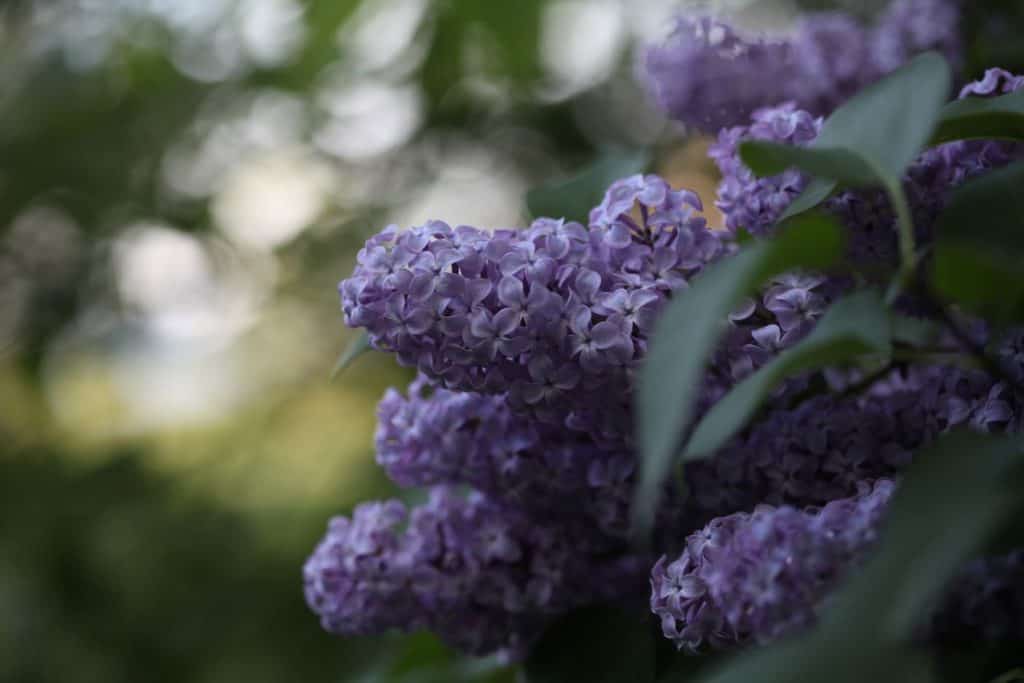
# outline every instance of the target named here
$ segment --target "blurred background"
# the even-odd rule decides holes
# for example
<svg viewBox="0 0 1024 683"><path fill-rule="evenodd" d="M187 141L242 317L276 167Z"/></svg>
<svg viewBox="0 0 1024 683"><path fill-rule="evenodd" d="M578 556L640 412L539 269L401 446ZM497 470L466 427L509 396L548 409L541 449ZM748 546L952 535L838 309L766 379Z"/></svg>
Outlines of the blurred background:
<svg viewBox="0 0 1024 683"><path fill-rule="evenodd" d="M801 8L835 7L843 2L608 0L8 0L0 1L0 682L232 681L435 681L508 679L494 662L460 663L427 636L343 642L322 632L301 599L301 566L332 514L346 513L357 500L394 494L373 463L374 405L387 386L405 384L409 374L381 355L365 354L332 383L331 367L353 335L343 328L335 289L364 239L388 223L408 225L434 218L492 228L524 224L528 188L565 179L597 159L652 159L654 168L712 201L715 180L705 145L653 112L632 77L636 45L668 33L674 12L710 9L762 29L783 32ZM972 2L965 26L972 74L994 63L1024 71L1024 7L1000 0ZM869 14L877 3L847 2L848 7Z"/></svg>

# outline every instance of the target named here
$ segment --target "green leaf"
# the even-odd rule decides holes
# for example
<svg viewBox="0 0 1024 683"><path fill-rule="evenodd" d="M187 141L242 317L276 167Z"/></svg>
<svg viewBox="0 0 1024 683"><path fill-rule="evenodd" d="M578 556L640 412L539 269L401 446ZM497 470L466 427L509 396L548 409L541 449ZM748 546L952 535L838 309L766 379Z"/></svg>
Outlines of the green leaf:
<svg viewBox="0 0 1024 683"><path fill-rule="evenodd" d="M800 147L753 141L741 144L741 157L756 174L775 175L789 168L798 167L819 176L856 185L890 185L898 182L907 166L917 157L933 133L951 86L951 72L945 60L936 53L925 53L892 74L863 90L834 112L824 123L821 133L809 147Z"/></svg>
<svg viewBox="0 0 1024 683"><path fill-rule="evenodd" d="M699 424L688 444L684 457L689 460L711 455L732 436L745 426L763 402L785 378L802 371L818 369L851 360L867 354L889 354L891 347L889 315L879 294L871 290L863 290L837 302L827 311L809 336L742 381L717 402Z"/></svg>
<svg viewBox="0 0 1024 683"><path fill-rule="evenodd" d="M891 333L893 341L903 343L913 347L924 347L936 345L947 331L938 323L930 320L905 316L897 314L891 314Z"/></svg>
<svg viewBox="0 0 1024 683"><path fill-rule="evenodd" d="M787 208L780 218L780 222L801 214L817 206L831 195L837 185L836 181L824 178L817 177L812 179L808 185Z"/></svg>
<svg viewBox="0 0 1024 683"><path fill-rule="evenodd" d="M993 98L971 97L951 102L945 106L937 129L932 137L931 144L935 145L955 140L966 139L997 139L1024 140L1024 89L1013 93Z"/></svg>
<svg viewBox="0 0 1024 683"><path fill-rule="evenodd" d="M742 161L757 174L763 176L777 175L791 168L798 168L817 176L856 186L878 185L882 182L885 175L883 170L859 154L848 149L834 148L797 147L792 145L756 140L742 142L740 148Z"/></svg>
<svg viewBox="0 0 1024 683"><path fill-rule="evenodd" d="M1018 320L1024 317L1024 280L1021 275L1020 265L1024 256L1024 161L1002 169L991 172L956 189L939 221L932 275L933 286L939 294L976 312L1000 320Z"/></svg>
<svg viewBox="0 0 1024 683"><path fill-rule="evenodd" d="M929 659L924 652L906 646L867 644L857 639L838 636L825 637L817 634L752 650L739 656L710 676L699 679L701 683L905 683L931 683L935 680ZM691 680L679 678L677 683L691 683Z"/></svg>
<svg viewBox="0 0 1024 683"><path fill-rule="evenodd" d="M527 683L562 683L566 681L586 681L590 683L620 683L627 681L638 683L649 683L655 679L655 634L650 616L644 609L636 612L610 607L592 607L573 611L550 626L532 648L524 666Z"/></svg>
<svg viewBox="0 0 1024 683"><path fill-rule="evenodd" d="M528 209L533 217L565 218L586 223L590 210L601 202L608 186L617 179L643 172L649 164L650 155L645 149L620 152L609 152L568 180L544 185L529 191L526 198Z"/></svg>
<svg viewBox="0 0 1024 683"><path fill-rule="evenodd" d="M823 269L834 263L842 251L839 227L832 220L810 213L795 219L772 240L759 241L743 249L734 256L709 268L685 290L677 292L655 326L647 356L639 374L636 407L637 436L642 458L633 508L635 528L642 533L650 529L663 482L683 444L684 431L689 427L703 374L727 316L742 300L770 277L795 268Z"/></svg>
<svg viewBox="0 0 1024 683"><path fill-rule="evenodd" d="M372 349L368 335L365 331L361 331L349 344L336 362L331 374L331 379L334 379L342 372L357 358L364 353Z"/></svg>

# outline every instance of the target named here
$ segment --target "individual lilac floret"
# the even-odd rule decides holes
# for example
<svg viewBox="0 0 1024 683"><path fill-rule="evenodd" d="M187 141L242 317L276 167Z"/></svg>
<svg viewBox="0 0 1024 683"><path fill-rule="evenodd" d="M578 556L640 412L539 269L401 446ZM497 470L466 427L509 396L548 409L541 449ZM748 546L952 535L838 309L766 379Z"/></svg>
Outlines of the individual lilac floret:
<svg viewBox="0 0 1024 683"><path fill-rule="evenodd" d="M1024 87L1024 76L1015 75L1003 69L997 68L991 68L985 71L983 78L966 85L960 91L959 98L963 99L974 96L986 97L1010 94Z"/></svg>
<svg viewBox="0 0 1024 683"><path fill-rule="evenodd" d="M391 630L431 629L452 646L468 654L480 655L502 650L511 657L519 656L552 617L580 605L632 596L642 590L646 563L617 545L574 528L539 522L481 495L457 496L450 488L433 488L428 503L409 511L400 502L366 503L357 507L351 519L338 517L330 521L327 534L304 566L305 597L327 631L344 635L378 634Z"/></svg>
<svg viewBox="0 0 1024 683"><path fill-rule="evenodd" d="M794 407L775 410L745 433L738 436L709 459L688 464L685 471L690 497L687 504L692 524L702 524L713 517L753 509L757 504L815 506L854 494L862 481L897 476L910 464L913 454L943 433L958 427L983 432L1001 432L1018 428L1016 416L1021 405L1006 386L981 372L949 367L931 366L895 371L859 395L822 395L803 402Z"/></svg>
<svg viewBox="0 0 1024 683"><path fill-rule="evenodd" d="M694 654L707 649L722 649L750 641L765 642L810 625L827 594L876 539L878 523L895 487L890 481L882 480L872 486L864 485L856 497L831 501L819 510L804 511L791 507L759 507L751 513L738 513L715 520L687 538L685 549L674 561L662 556L651 572L651 610L660 618L663 632L680 649Z"/></svg>
<svg viewBox="0 0 1024 683"><path fill-rule="evenodd" d="M680 19L674 32L661 44L648 48L641 58L641 77L658 105L673 119L709 133L744 123L753 111L788 101L817 115L828 114L855 93L924 51L940 50L955 63L960 59L957 35L958 9L953 0L895 0L874 27L863 26L849 16L838 13L812 14L798 24L791 38L774 40L741 34L728 25L711 19Z"/></svg>
<svg viewBox="0 0 1024 683"><path fill-rule="evenodd" d="M678 288L727 251L720 236L707 228L698 196L686 190L673 190L659 177L638 175L613 183L601 205L593 209L590 228L562 220L538 219L528 229L487 232L467 226L452 228L438 221L397 233L392 227L371 239L360 253L354 275L339 285L347 325L366 328L374 348L395 352L400 362L415 367L450 390L493 394L506 393L512 409L543 421L590 433L596 439L618 449L629 433L629 399L635 365L645 352L653 318L672 290Z"/></svg>
<svg viewBox="0 0 1024 683"><path fill-rule="evenodd" d="M440 484L466 484L546 519L579 519L591 522L595 531L623 536L628 530L628 505L632 493L635 458L632 451L611 452L601 449L586 435L528 420L509 409L506 397L454 392L433 386L421 376L410 387L407 396L391 388L379 403L376 437L377 461L394 481L404 487L430 486Z"/></svg>

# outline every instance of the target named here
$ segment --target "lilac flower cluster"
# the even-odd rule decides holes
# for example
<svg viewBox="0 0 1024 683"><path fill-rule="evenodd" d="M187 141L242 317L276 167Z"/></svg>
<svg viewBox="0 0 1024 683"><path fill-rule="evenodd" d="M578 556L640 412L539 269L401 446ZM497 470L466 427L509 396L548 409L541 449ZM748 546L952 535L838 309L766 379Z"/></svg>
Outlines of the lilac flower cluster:
<svg viewBox="0 0 1024 683"><path fill-rule="evenodd" d="M821 507L806 508L759 506L749 513L741 512L717 518L687 538L684 550L676 559L661 558L652 569L650 607L661 621L663 634L681 649L693 653L711 649L725 649L749 642L767 642L811 625L827 600L830 589L859 563L876 540L879 524L896 485L891 480L881 479L872 484L861 482L854 496L830 500ZM953 582L922 634L935 641L952 638L1021 639L1024 635L1024 553L1017 551L1001 557L977 559L962 570Z"/></svg>
<svg viewBox="0 0 1024 683"><path fill-rule="evenodd" d="M806 506L824 506L829 501L854 495L862 481L895 477L909 465L915 452L941 434L958 427L983 432L1015 431L1021 402L1003 382L995 382L984 372L937 366L916 366L894 371L859 395L824 394L790 408L776 409L709 459L688 464L685 472L691 496L687 502L687 517L698 524L737 511L749 511L759 504Z"/></svg>
<svg viewBox="0 0 1024 683"><path fill-rule="evenodd" d="M554 615L579 604L633 594L647 564L623 540L636 460L629 440L632 368L642 356L656 308L707 264L730 254L728 235L710 232L696 213L699 203L691 193L671 191L660 178L638 176L614 183L590 217L590 227L544 219L520 233L431 224L396 235L391 229L367 242L354 276L340 285L348 323L366 326L376 347L391 350L422 373L404 394L391 389L378 406L377 460L398 485L434 487L430 503L409 511L395 501L359 507L352 519L337 518L306 567L307 599L328 630L346 634L429 628L457 648L474 654L502 650L515 657ZM1008 429L1018 413L1017 398L982 373L937 367L914 367L875 382L862 396L824 395L772 413L709 460L688 466L685 473L690 496L681 506L671 490L660 513L658 538L669 548L680 535L708 522L726 528L760 504L807 506L826 506L858 492L869 481L899 475L916 448L949 428ZM790 273L777 278L730 315L705 385L704 405L804 336L848 283L821 274ZM588 351L577 346L581 333L603 326L628 331L628 340ZM506 317L513 321L499 339L484 339L480 330ZM805 384L796 378L775 397L782 407ZM1016 337L1002 344L1007 363L1018 365ZM469 496L455 496L453 487L470 486ZM726 637L713 630L709 643Z"/></svg>
<svg viewBox="0 0 1024 683"><path fill-rule="evenodd" d="M347 635L374 634L389 630L410 631L429 628L454 647L471 654L483 654L502 649L514 657L536 637L547 618L582 604L641 593L648 563L623 552L620 544L598 539L585 527L544 523L476 492L462 497L447 487L434 487L427 503L410 511L396 500L358 505L351 518L332 518L328 531L304 567L305 598L327 631Z"/></svg>
<svg viewBox="0 0 1024 683"><path fill-rule="evenodd" d="M632 491L635 460L630 450L614 452L599 448L587 436L530 420L513 412L504 396L447 391L420 377L410 386L407 397L391 388L379 404L376 438L377 460L395 483L408 487L442 484L467 484L478 490L547 518L582 518L590 521L600 532L623 537L628 529L628 502Z"/></svg>
<svg viewBox="0 0 1024 683"><path fill-rule="evenodd" d="M814 622L815 613L831 587L876 538L876 528L894 488L892 481L881 480L872 486L864 485L857 496L831 501L819 510L762 506L749 513L741 512L718 518L687 538L684 551L672 562L662 556L651 572L651 609L660 619L664 636L688 652L725 648L749 641L766 642Z"/></svg>
<svg viewBox="0 0 1024 683"><path fill-rule="evenodd" d="M954 0L894 0L875 26L867 28L845 14L833 13L814 14L802 20L788 41L744 36L728 25L708 18L680 19L674 31L663 44L648 48L641 59L641 76L659 106L673 118L691 126L709 132L744 123L754 111L788 101L816 114L827 114L860 89L899 67L916 54L929 50L939 50L955 62L958 58L958 8Z"/></svg>
<svg viewBox="0 0 1024 683"><path fill-rule="evenodd" d="M454 391L504 395L515 410L544 422L588 433L616 450L629 432L629 393L635 365L644 353L654 316L668 295L728 250L718 235L707 228L698 196L687 190L672 190L662 178L638 175L613 183L600 206L591 211L589 228L564 220L540 219L524 230L483 230L434 222L399 233L391 228L371 239L360 253L355 274L340 285L346 323L367 329L374 348L395 352L399 360Z"/></svg>
<svg viewBox="0 0 1024 683"><path fill-rule="evenodd" d="M709 155L715 162L722 176L715 205L724 213L727 228L733 231L744 229L754 235L766 235L795 198L803 191L808 183L808 177L797 169L790 169L779 175L759 179L741 160L739 154L739 143L751 140L766 141L805 147L819 136L823 119L798 108L795 103L789 102L776 107L760 108L752 114L750 125L733 127L722 130L716 142L709 149Z"/></svg>

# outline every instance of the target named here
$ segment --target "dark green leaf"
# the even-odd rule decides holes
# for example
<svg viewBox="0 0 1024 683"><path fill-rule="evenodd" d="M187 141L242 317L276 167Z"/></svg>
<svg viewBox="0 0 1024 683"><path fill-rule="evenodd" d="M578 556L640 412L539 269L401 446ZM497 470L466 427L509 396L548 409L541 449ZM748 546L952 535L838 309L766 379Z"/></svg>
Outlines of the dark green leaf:
<svg viewBox="0 0 1024 683"><path fill-rule="evenodd" d="M817 206L831 195L837 185L836 181L817 177L812 179L808 185L787 208L780 217L780 221L799 215Z"/></svg>
<svg viewBox="0 0 1024 683"><path fill-rule="evenodd" d="M699 424L688 444L684 458L694 459L711 455L734 434L744 427L773 389L786 378L802 371L817 369L851 360L866 354L889 354L891 344L889 315L879 293L869 290L864 290L837 302L826 313L809 336L742 381L716 403Z"/></svg>
<svg viewBox="0 0 1024 683"><path fill-rule="evenodd" d="M930 683L935 680L928 658L925 653L906 646L882 645L875 643L865 643L856 638L817 634L751 651L739 656L710 676L700 679L702 683ZM673 679L681 683L691 683L684 679Z"/></svg>
<svg viewBox="0 0 1024 683"><path fill-rule="evenodd" d="M915 347L925 347L934 345L941 339L945 331L943 327L934 321L895 314L891 314L891 333L893 341L903 343Z"/></svg>
<svg viewBox="0 0 1024 683"><path fill-rule="evenodd" d="M570 179L542 186L529 191L526 198L528 209L533 217L565 218L586 223L591 209L602 201L605 190L613 181L645 171L651 156L644 149L622 152L608 153Z"/></svg>
<svg viewBox="0 0 1024 683"><path fill-rule="evenodd" d="M826 121L818 138L808 148L753 141L741 144L741 157L754 172L763 175L774 175L792 167L798 167L819 176L856 185L891 185L897 182L910 162L918 155L932 135L951 85L951 74L948 64L937 53L926 53L916 58L894 73L863 90L837 110Z"/></svg>
<svg viewBox="0 0 1024 683"><path fill-rule="evenodd" d="M987 174L965 185L955 192L940 219L934 257L933 282L936 290L942 295L977 312L999 319L1020 319L1024 312L1024 280L1021 276L1020 264L1024 258L1024 175L1024 161Z"/></svg>
<svg viewBox="0 0 1024 683"><path fill-rule="evenodd" d="M652 522L662 484L679 452L685 431L689 426L703 373L729 312L769 277L799 267L818 269L827 267L837 259L841 251L840 231L834 222L820 216L809 215L796 218L775 239L754 243L730 258L711 267L685 290L677 293L658 321L651 339L649 351L639 375L636 406L637 434L642 460L633 509L635 527L640 531L648 530Z"/></svg>
<svg viewBox="0 0 1024 683"><path fill-rule="evenodd" d="M799 168L814 175L856 186L879 185L884 174L880 167L876 166L859 154L848 149L832 148L799 147L786 144L754 140L741 143L741 157L744 163L760 176L770 176L779 174L790 168Z"/></svg>
<svg viewBox="0 0 1024 683"><path fill-rule="evenodd" d="M931 144L935 145L954 140L965 139L1001 139L1024 140L1024 89L1013 93L994 98L972 97L951 102L945 106L937 129L932 137Z"/></svg>
<svg viewBox="0 0 1024 683"><path fill-rule="evenodd" d="M368 334L364 331L360 331L356 337L352 340L338 359L331 373L331 380L335 378L353 362L358 357L364 353L372 349L370 343Z"/></svg>
<svg viewBox="0 0 1024 683"><path fill-rule="evenodd" d="M1012 681L1024 681L1024 670L1016 669L1018 678L1000 678L1014 673L1013 669L1021 664L1020 644L1011 642L980 642L959 643L955 646L942 648L936 652L936 664L942 683L1008 683Z"/></svg>
<svg viewBox="0 0 1024 683"><path fill-rule="evenodd" d="M593 607L573 611L550 626L537 644L533 646L524 667L527 683L562 683L566 681L585 681L589 683L648 683L654 680L655 660L655 640L650 616L643 610L633 612L611 607Z"/></svg>

